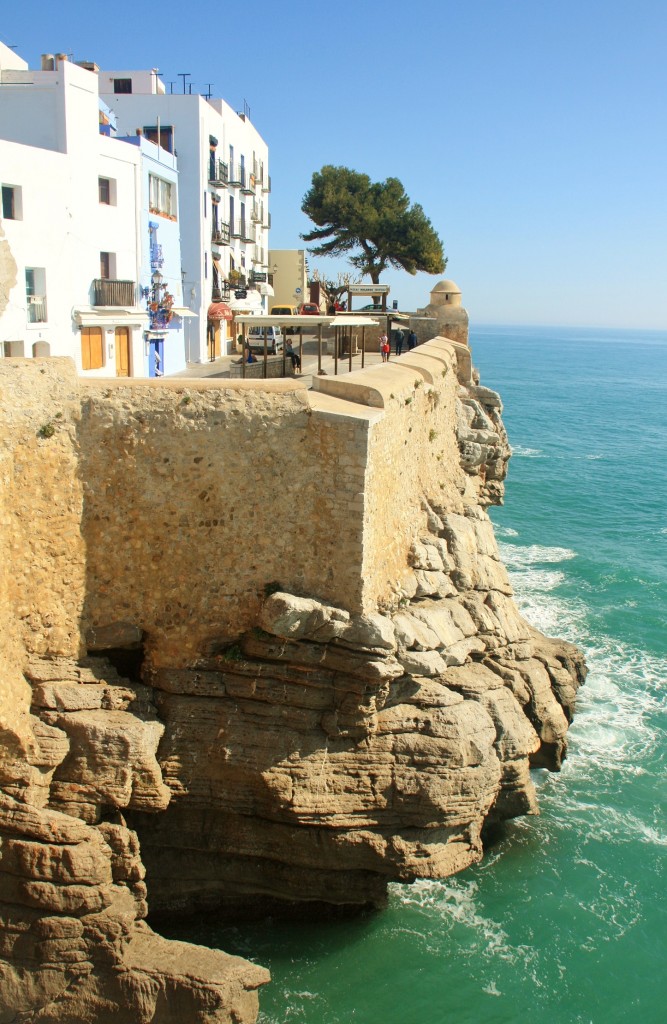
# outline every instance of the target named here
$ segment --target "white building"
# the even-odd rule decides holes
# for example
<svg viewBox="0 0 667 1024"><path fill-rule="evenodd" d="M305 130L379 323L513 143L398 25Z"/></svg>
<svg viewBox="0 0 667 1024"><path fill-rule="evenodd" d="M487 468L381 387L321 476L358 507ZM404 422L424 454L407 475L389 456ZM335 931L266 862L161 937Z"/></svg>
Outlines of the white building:
<svg viewBox="0 0 667 1024"><path fill-rule="evenodd" d="M113 126L98 98L98 78L93 66L79 67L62 56L44 58L41 71L33 71L8 48L0 44L0 184L3 191L0 224L0 341L3 356L65 355L73 357L80 373L101 376L142 376L181 369L185 364L183 324L187 311L182 300L178 232L171 226L169 244L171 278L156 294L149 257L151 237L147 221L150 171L177 191L176 160L153 145L129 145L113 137ZM164 336L170 335L169 358L152 362L150 299L164 297L170 287L172 315ZM177 222L176 213L169 215L170 225Z"/></svg>
<svg viewBox="0 0 667 1024"><path fill-rule="evenodd" d="M197 316L186 320L187 360L198 363L232 350L231 309L266 311L271 288L268 282L269 177L267 145L245 115L237 113L222 100L184 93L167 93L156 71L100 71L99 81L100 94L113 112L121 132L129 136L138 132L178 156L180 220L184 303Z"/></svg>

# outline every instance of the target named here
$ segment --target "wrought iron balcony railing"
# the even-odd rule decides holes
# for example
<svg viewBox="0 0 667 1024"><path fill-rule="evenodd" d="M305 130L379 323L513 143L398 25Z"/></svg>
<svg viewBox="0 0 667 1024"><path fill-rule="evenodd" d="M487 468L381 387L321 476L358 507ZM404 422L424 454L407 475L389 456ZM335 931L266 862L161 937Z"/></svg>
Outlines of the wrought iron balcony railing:
<svg viewBox="0 0 667 1024"><path fill-rule="evenodd" d="M228 244L230 243L230 227L228 223L223 222L215 223L214 221L212 228L212 242L217 245Z"/></svg>
<svg viewBox="0 0 667 1024"><path fill-rule="evenodd" d="M213 185L220 186L228 184L229 180L229 168L226 162L212 158L209 163L209 183Z"/></svg>
<svg viewBox="0 0 667 1024"><path fill-rule="evenodd" d="M95 279L93 283L93 306L135 306L136 289L134 281L125 280Z"/></svg>

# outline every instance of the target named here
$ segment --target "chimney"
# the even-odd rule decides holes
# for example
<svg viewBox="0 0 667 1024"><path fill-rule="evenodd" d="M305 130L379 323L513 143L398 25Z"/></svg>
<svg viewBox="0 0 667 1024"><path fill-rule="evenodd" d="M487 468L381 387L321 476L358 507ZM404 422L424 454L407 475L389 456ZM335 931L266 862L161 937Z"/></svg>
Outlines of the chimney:
<svg viewBox="0 0 667 1024"><path fill-rule="evenodd" d="M56 68L62 64L68 61L67 54L63 53L57 53L55 56L55 60Z"/></svg>
<svg viewBox="0 0 667 1024"><path fill-rule="evenodd" d="M54 56L53 54L41 54L41 71L47 71L54 70L55 67Z"/></svg>

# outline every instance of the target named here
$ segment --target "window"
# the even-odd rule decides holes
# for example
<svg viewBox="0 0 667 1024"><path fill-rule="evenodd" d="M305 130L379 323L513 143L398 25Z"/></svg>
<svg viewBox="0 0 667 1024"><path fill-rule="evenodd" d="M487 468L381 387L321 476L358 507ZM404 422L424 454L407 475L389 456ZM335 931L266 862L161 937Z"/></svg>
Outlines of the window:
<svg viewBox="0 0 667 1024"><path fill-rule="evenodd" d="M100 278L108 280L116 278L115 267L115 254L108 252L100 252Z"/></svg>
<svg viewBox="0 0 667 1024"><path fill-rule="evenodd" d="M44 268L26 268L25 272L26 286L27 318L29 323L43 323L47 321L45 274Z"/></svg>
<svg viewBox="0 0 667 1024"><path fill-rule="evenodd" d="M3 219L18 220L22 219L21 188L18 186L6 185L2 185L1 194L2 192L2 215Z"/></svg>
<svg viewBox="0 0 667 1024"><path fill-rule="evenodd" d="M102 368L104 364L103 353L103 340L102 329L99 327L81 327L82 368L86 370Z"/></svg>
<svg viewBox="0 0 667 1024"><path fill-rule="evenodd" d="M113 83L114 87L114 94L132 94L132 79L128 78L123 78L121 79L114 79Z"/></svg>
<svg viewBox="0 0 667 1024"><path fill-rule="evenodd" d="M149 204L150 212L176 219L176 192L175 183L166 181L152 174L149 174Z"/></svg>
<svg viewBox="0 0 667 1024"><path fill-rule="evenodd" d="M110 183L109 179L98 177L99 199L100 204L111 205L110 190Z"/></svg>
<svg viewBox="0 0 667 1024"><path fill-rule="evenodd" d="M143 133L145 138L164 149L170 153L174 152L173 144L174 138L174 131L173 126L165 125L167 126L160 126L159 131L157 126L144 126Z"/></svg>

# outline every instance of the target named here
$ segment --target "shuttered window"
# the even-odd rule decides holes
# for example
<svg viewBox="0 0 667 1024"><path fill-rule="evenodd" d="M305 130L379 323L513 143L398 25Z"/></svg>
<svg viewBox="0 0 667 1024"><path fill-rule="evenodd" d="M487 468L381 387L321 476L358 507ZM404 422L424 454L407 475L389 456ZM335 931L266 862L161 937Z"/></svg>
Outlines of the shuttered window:
<svg viewBox="0 0 667 1024"><path fill-rule="evenodd" d="M81 327L81 334L82 358L82 368L85 370L102 368L104 364L103 355L103 344L102 329L99 327Z"/></svg>

